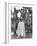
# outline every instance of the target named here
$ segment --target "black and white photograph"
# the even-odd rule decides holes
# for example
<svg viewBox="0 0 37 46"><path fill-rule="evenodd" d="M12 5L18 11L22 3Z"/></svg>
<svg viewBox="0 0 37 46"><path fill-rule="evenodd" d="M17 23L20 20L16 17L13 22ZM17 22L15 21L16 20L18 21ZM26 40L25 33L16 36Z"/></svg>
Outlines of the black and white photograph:
<svg viewBox="0 0 37 46"><path fill-rule="evenodd" d="M10 18L11 24L10 29L11 27L10 33L11 35L11 39L25 39L32 38L32 7L19 6L18 5L16 6L11 6L10 10L11 20Z"/></svg>
<svg viewBox="0 0 37 46"><path fill-rule="evenodd" d="M0 30L1 28L0 33L0 46L37 46L37 1L35 0L0 0Z"/></svg>

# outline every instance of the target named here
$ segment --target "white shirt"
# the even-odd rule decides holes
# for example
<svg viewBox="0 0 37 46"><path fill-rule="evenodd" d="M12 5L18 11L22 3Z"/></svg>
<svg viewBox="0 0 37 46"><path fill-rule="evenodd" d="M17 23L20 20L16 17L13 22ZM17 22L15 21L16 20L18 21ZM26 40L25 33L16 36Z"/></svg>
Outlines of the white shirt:
<svg viewBox="0 0 37 46"><path fill-rule="evenodd" d="M16 32L18 36L22 35L20 36L25 36L25 29L24 22L19 22L18 27Z"/></svg>

